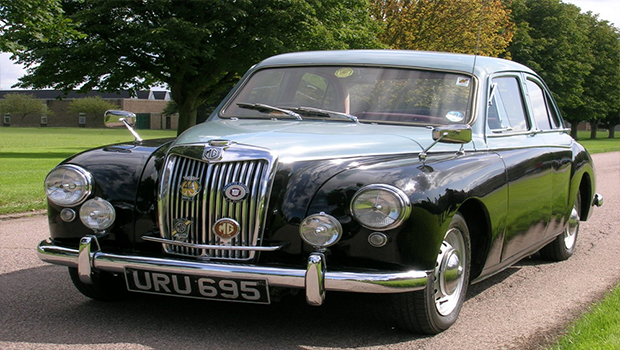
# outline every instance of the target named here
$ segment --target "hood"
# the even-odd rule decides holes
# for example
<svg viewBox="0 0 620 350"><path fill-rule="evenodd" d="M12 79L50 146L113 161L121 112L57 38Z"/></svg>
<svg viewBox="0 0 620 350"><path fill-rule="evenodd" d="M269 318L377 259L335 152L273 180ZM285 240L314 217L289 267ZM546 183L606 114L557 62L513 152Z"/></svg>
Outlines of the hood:
<svg viewBox="0 0 620 350"><path fill-rule="evenodd" d="M337 121L295 121L243 119L233 120L218 119L200 124L184 132L173 145L205 143L211 140L228 140L242 144L251 145L266 148L277 154L281 161L292 161L349 157L364 155L381 155L403 153L415 153L419 152L432 143L431 130L425 127L361 124Z"/></svg>

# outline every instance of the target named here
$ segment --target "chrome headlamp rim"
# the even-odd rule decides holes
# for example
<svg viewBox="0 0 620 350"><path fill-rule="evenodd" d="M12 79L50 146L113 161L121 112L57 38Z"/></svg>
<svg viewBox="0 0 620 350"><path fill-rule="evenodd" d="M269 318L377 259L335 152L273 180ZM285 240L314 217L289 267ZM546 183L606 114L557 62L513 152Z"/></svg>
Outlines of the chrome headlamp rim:
<svg viewBox="0 0 620 350"><path fill-rule="evenodd" d="M384 231L390 230L398 227L409 217L411 210L409 198L404 191L392 185L384 184L371 184L362 187L356 192L351 201L349 209L351 214L356 221L365 228L369 229L369 230ZM356 202L361 195L369 191L376 191L376 190L388 192L387 193L397 199L399 207L399 215L395 218L393 222L387 225L370 225L362 220L355 209Z"/></svg>
<svg viewBox="0 0 620 350"><path fill-rule="evenodd" d="M88 199L81 207L79 213L80 220L84 226L97 232L103 232L112 226L116 219L116 211L113 205L108 201L99 197Z"/></svg>
<svg viewBox="0 0 620 350"><path fill-rule="evenodd" d="M91 173L85 169L79 166L71 164L61 164L52 169L46 176L44 183L46 196L48 200L55 204L59 206L66 207L71 207L75 206L80 205L86 201L90 197L93 192L94 183L94 179ZM57 171L63 169L73 171L83 178L84 182L82 186L84 189L82 195L76 200L69 202L63 202L56 200L49 194L47 185L50 175Z"/></svg>
<svg viewBox="0 0 620 350"><path fill-rule="evenodd" d="M342 226L336 218L323 212L310 215L302 220L299 229L299 234L303 241L317 249L324 249L334 245L342 238L342 232L343 234ZM315 234L324 236L318 238L318 241L313 241L311 234L312 234L313 229ZM329 239L325 240L330 235Z"/></svg>

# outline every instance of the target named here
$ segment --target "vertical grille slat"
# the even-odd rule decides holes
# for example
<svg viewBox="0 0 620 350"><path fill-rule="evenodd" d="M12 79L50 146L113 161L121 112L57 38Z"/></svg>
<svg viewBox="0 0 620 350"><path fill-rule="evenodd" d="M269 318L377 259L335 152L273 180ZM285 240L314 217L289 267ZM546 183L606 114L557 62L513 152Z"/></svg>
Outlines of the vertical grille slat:
<svg viewBox="0 0 620 350"><path fill-rule="evenodd" d="M223 249L209 249L186 247L163 243L164 251L170 254L207 259L240 260L247 261L255 258L255 250L236 250L226 249L227 244L234 247L250 247L260 245L260 239L264 212L263 208L266 203L274 159L268 151L258 152L258 157L256 149L251 149L251 156L239 157L243 153L241 148L232 160L211 162L195 158L195 154L202 154L202 152L171 152L165 166L166 170L160 188L160 208L162 217L160 221L162 237L168 240L179 239L182 235L175 235L179 228L175 228L175 223L190 221L188 229L189 234L185 242L198 245L220 245ZM234 220L239 224L240 230L239 234L227 242L214 233L212 228L217 221L226 218ZM226 199L223 188L233 183L242 183L248 188L248 194L244 200L236 202ZM200 192L192 198L184 198L181 191L183 184L194 179L200 184ZM183 223L179 226L183 230Z"/></svg>

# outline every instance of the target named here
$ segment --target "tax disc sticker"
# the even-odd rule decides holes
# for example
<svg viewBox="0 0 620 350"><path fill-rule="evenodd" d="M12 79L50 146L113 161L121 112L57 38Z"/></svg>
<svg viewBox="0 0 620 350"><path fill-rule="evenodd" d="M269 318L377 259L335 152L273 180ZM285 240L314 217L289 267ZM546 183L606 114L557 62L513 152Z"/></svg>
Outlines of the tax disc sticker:
<svg viewBox="0 0 620 350"><path fill-rule="evenodd" d="M335 76L339 78L346 78L351 76L352 74L353 76L354 71L352 68L348 68L348 67L346 68L342 68L338 69L335 73Z"/></svg>
<svg viewBox="0 0 620 350"><path fill-rule="evenodd" d="M456 85L459 86L468 87L470 83L470 78L464 77L457 77L457 80Z"/></svg>

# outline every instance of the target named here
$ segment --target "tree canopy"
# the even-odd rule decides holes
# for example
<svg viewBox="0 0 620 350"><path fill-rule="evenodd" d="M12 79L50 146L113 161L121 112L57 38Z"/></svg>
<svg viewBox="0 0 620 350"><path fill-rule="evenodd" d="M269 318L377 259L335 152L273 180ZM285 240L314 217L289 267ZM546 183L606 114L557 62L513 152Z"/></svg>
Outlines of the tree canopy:
<svg viewBox="0 0 620 350"><path fill-rule="evenodd" d="M99 96L92 97L87 97L83 98L75 99L70 102L68 106L69 111L76 114L83 113L91 117L93 121L99 118L103 119L104 114L107 110L114 109L118 109L119 106L103 99Z"/></svg>
<svg viewBox="0 0 620 350"><path fill-rule="evenodd" d="M383 30L380 36L382 42L395 49L407 49L477 54L497 57L505 55L506 49L512 38L512 24L509 18L509 11L500 0L480 0L464 1L442 0L372 0L372 9L373 17L383 24Z"/></svg>
<svg viewBox="0 0 620 350"><path fill-rule="evenodd" d="M251 65L271 55L291 51L380 47L376 39L377 27L368 14L368 3L364 0L236 0L181 1L177 0L143 1L112 1L84 0L62 2L62 8L66 17L72 21L82 36L70 38L64 37L42 41L26 37L19 38L18 44L26 48L19 53L19 62L29 67L28 74L20 79L20 87L44 88L49 87L66 91L77 89L88 91L96 88L106 91L130 90L135 91L163 82L169 87L172 97L179 107L179 133L195 124L197 107L205 103L216 103Z"/></svg>
<svg viewBox="0 0 620 350"><path fill-rule="evenodd" d="M59 0L30 0L26 1L14 0L0 0L0 51L15 53L25 49L24 45L25 43L24 38L28 38L28 42L38 41L42 42L59 40L62 37L75 36L79 34L73 29L71 21L67 19L63 16L63 11Z"/></svg>
<svg viewBox="0 0 620 350"><path fill-rule="evenodd" d="M543 77L555 95L565 120L571 123L571 136L577 137L577 124L588 120L595 130L600 121L608 125L616 120L615 116L620 112L620 91L617 87L620 80L620 36L618 30L606 21L602 21L591 13L580 13L580 9L574 5L564 3L559 0L514 0L511 7L516 28L514 39L510 46L510 51L513 59L534 69Z"/></svg>

